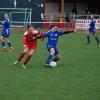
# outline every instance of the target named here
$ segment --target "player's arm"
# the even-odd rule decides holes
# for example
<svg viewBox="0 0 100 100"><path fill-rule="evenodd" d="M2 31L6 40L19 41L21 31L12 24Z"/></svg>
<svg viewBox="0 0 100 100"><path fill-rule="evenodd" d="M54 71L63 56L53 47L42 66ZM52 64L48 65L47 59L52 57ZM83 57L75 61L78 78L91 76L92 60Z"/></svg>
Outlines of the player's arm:
<svg viewBox="0 0 100 100"><path fill-rule="evenodd" d="M43 39L47 37L48 37L48 33L44 33L46 34L42 34L42 38L44 38L41 40L45 40ZM41 36L37 36L36 39L41 39Z"/></svg>
<svg viewBox="0 0 100 100"><path fill-rule="evenodd" d="M25 46L26 42L26 36L28 32L25 32L23 37L22 40L22 41Z"/></svg>
<svg viewBox="0 0 100 100"><path fill-rule="evenodd" d="M75 32L73 31L64 31L63 35L64 34L69 34Z"/></svg>
<svg viewBox="0 0 100 100"><path fill-rule="evenodd" d="M26 37L25 35L22 39L22 40L25 45L26 41Z"/></svg>
<svg viewBox="0 0 100 100"><path fill-rule="evenodd" d="M36 39L40 38L43 42L44 38L44 36L43 32L39 31L38 34L40 36L36 36Z"/></svg>
<svg viewBox="0 0 100 100"><path fill-rule="evenodd" d="M58 32L59 36L72 33L75 31L60 31Z"/></svg>
<svg viewBox="0 0 100 100"><path fill-rule="evenodd" d="M33 30L33 33L36 39L40 39L43 40L44 38L43 32L37 30Z"/></svg>

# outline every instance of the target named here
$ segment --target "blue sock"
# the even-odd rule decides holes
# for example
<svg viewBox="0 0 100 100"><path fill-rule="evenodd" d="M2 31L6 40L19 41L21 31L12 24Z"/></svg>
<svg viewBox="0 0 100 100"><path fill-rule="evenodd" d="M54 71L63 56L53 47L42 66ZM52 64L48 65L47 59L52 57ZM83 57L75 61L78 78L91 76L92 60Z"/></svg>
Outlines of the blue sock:
<svg viewBox="0 0 100 100"><path fill-rule="evenodd" d="M12 47L10 42L7 42L7 45L11 48Z"/></svg>
<svg viewBox="0 0 100 100"><path fill-rule="evenodd" d="M52 60L53 55L49 55L47 60L46 63L49 64L51 62L49 61L53 61Z"/></svg>
<svg viewBox="0 0 100 100"><path fill-rule="evenodd" d="M3 40L1 43L2 47L5 47L5 42Z"/></svg>

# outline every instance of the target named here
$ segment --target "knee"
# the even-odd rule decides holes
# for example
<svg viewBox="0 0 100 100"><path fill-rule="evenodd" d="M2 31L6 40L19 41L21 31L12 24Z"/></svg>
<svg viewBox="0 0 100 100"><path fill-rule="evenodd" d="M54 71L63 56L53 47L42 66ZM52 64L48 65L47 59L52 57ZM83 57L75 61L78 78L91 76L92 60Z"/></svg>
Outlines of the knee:
<svg viewBox="0 0 100 100"><path fill-rule="evenodd" d="M50 54L53 55L55 54L55 52L54 48L51 48L50 50Z"/></svg>
<svg viewBox="0 0 100 100"><path fill-rule="evenodd" d="M28 48L26 47L24 47L23 53L27 53L28 52Z"/></svg>
<svg viewBox="0 0 100 100"><path fill-rule="evenodd" d="M54 55L56 53L54 52L50 52L50 55Z"/></svg>
<svg viewBox="0 0 100 100"><path fill-rule="evenodd" d="M29 55L32 56L33 52L29 52Z"/></svg>
<svg viewBox="0 0 100 100"><path fill-rule="evenodd" d="M32 56L32 55L35 51L36 50L31 50L29 53L30 56Z"/></svg>

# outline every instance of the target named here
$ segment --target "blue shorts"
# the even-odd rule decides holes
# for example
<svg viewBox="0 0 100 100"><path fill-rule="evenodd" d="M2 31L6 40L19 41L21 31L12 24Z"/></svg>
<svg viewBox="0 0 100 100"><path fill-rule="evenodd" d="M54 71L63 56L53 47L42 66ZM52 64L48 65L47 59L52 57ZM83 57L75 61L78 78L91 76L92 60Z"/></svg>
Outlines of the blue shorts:
<svg viewBox="0 0 100 100"><path fill-rule="evenodd" d="M55 55L58 55L59 53L58 49L52 45L47 45L47 48L50 53L50 49L53 48L54 48L55 52Z"/></svg>
<svg viewBox="0 0 100 100"><path fill-rule="evenodd" d="M96 29L94 28L89 28L88 32L89 30L89 33L96 33Z"/></svg>
<svg viewBox="0 0 100 100"><path fill-rule="evenodd" d="M1 36L8 37L9 37L10 33L10 30L9 29L3 30L2 34L1 35Z"/></svg>

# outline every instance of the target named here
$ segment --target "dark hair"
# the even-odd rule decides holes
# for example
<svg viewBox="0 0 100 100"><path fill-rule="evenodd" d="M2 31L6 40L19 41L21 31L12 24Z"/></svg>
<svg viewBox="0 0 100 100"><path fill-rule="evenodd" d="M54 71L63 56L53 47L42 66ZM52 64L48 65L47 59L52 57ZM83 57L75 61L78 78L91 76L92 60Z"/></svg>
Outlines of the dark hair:
<svg viewBox="0 0 100 100"><path fill-rule="evenodd" d="M29 29L31 27L35 27L33 25L29 24L27 24L27 28Z"/></svg>

